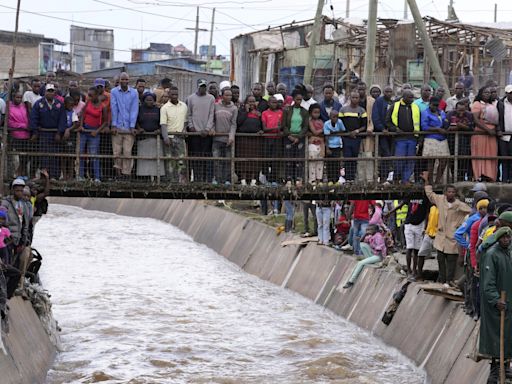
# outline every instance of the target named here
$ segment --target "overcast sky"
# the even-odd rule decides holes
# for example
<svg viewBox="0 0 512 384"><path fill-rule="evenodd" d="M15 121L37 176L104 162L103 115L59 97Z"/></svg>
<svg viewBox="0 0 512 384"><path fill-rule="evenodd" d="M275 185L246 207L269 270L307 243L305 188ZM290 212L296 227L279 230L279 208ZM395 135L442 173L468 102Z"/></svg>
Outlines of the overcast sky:
<svg viewBox="0 0 512 384"><path fill-rule="evenodd" d="M217 47L217 53L229 55L229 40L236 35L287 23L294 20L299 21L313 18L316 8L317 0L269 0L249 1L241 0L228 2L203 0L110 0L84 0L74 1L52 0L21 0L20 31L43 34L47 37L56 38L63 42L69 42L69 26L73 24L81 26L114 29L115 50L115 59L119 61L130 61L130 48L148 47L149 42L170 43L174 45L183 44L193 51L194 43L194 31L186 30L195 26L196 5L200 6L200 28L210 29L212 8L216 7L214 34L214 43ZM508 0L498 0L486 2L479 0L455 0L454 5L459 18L464 22L494 22L494 3L498 3L498 22L512 22L512 3ZM448 0L416 0L423 16L427 15L442 19L446 19ZM387 18L402 18L404 10L404 0L381 0L379 4L378 17ZM1 30L14 30L16 0L0 0ZM325 0L324 15L339 17L345 17L346 0ZM368 0L350 0L350 18L367 18ZM199 32L199 45L209 44L209 32ZM65 46L63 50L70 50Z"/></svg>

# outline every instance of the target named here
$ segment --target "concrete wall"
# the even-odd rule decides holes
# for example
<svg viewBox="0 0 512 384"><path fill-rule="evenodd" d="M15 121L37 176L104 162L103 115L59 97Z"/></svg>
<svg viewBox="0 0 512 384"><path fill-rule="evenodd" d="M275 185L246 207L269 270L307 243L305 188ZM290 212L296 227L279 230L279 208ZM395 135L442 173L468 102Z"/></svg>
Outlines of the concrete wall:
<svg viewBox="0 0 512 384"><path fill-rule="evenodd" d="M8 302L10 309L9 315L10 323L10 330L8 335L2 338L8 355L5 355L0 349L0 384L27 384L44 383L47 373L54 361L56 350L54 346L51 342L32 306L30 301L25 301L20 297L15 297Z"/></svg>
<svg viewBox="0 0 512 384"><path fill-rule="evenodd" d="M193 237L195 241L205 244L249 273L295 291L369 331L389 345L395 347L427 372L431 383L469 383L476 384L485 383L488 373L488 364L484 362L476 363L465 357L472 348L472 339L475 335L475 323L453 302L419 292L415 285L411 285L392 322L388 327L381 322L381 317L392 299L392 295L403 283L403 277L390 271L366 267L352 290L337 290L340 282L345 282L355 264L354 259L330 248L313 245L281 247L281 243L288 235L277 236L274 229L257 222L215 207L192 201L96 199L53 198L52 202L81 206L86 209L91 209L138 217L150 217L162 220L178 227Z"/></svg>

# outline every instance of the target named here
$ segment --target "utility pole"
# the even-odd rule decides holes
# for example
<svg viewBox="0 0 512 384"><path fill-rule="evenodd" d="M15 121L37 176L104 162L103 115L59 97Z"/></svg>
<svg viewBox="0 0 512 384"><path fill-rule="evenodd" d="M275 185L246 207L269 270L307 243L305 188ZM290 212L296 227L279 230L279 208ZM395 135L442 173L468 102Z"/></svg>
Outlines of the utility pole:
<svg viewBox="0 0 512 384"><path fill-rule="evenodd" d="M206 67L206 71L210 70L209 69L209 66L213 52L213 36L214 30L215 10L217 9L213 8L212 13L211 26L210 35L210 39L208 49L208 55Z"/></svg>
<svg viewBox="0 0 512 384"><path fill-rule="evenodd" d="M403 16L404 20L407 20L408 18L408 7L407 0L404 0L404 11Z"/></svg>
<svg viewBox="0 0 512 384"><path fill-rule="evenodd" d="M318 44L319 37L322 24L322 13L324 4L324 0L318 0L316 13L313 28L310 39L309 44L308 56L307 61L304 72L303 81L304 84L312 84L312 75L315 56L316 45Z"/></svg>
<svg viewBox="0 0 512 384"><path fill-rule="evenodd" d="M4 124L2 134L1 148L0 169L0 195L4 197L4 183L6 178L5 172L7 169L7 158L6 154L7 150L8 124L9 108L11 97L11 93L15 68L16 60L16 55L17 41L19 25L19 16L20 10L21 0L17 0L16 16L15 21L15 28L13 37L13 41L11 61L11 66L9 70L8 92L7 93L6 107Z"/></svg>
<svg viewBox="0 0 512 384"><path fill-rule="evenodd" d="M418 8L415 0L408 0L409 7L415 23L423 42L424 52L426 55L432 68L433 74L435 77L437 82L445 89L446 93L445 92L446 97L449 97L449 88L440 65L439 62L438 57L434 49L431 41Z"/></svg>
<svg viewBox="0 0 512 384"><path fill-rule="evenodd" d="M350 0L346 0L346 18L349 18L350 16Z"/></svg>
<svg viewBox="0 0 512 384"><path fill-rule="evenodd" d="M498 22L497 21L497 3L495 3L494 8L494 23Z"/></svg>
<svg viewBox="0 0 512 384"><path fill-rule="evenodd" d="M199 5L197 8L196 19L196 21L195 28L185 28L188 30L194 30L195 32L194 52L194 57L197 58L198 46L198 35L200 31L206 31L208 30L199 28Z"/></svg>
<svg viewBox="0 0 512 384"><path fill-rule="evenodd" d="M369 85L373 83L375 64L376 35L377 29L377 14L378 0L369 0L369 12L367 26L366 52L365 56L363 80Z"/></svg>

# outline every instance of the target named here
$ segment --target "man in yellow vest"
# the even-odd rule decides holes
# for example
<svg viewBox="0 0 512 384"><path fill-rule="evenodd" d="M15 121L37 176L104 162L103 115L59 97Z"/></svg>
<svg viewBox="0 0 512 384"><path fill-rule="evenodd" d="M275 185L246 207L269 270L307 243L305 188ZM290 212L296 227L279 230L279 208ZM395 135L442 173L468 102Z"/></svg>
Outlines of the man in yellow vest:
<svg viewBox="0 0 512 384"><path fill-rule="evenodd" d="M386 117L386 126L390 132L403 133L403 135L399 135L394 139L395 145L395 157L411 157L416 155L417 137L413 134L420 131L420 110L417 104L413 104L414 96L411 90L405 90L401 99L393 104L388 110ZM402 183L409 183L414 170L415 160L397 160L395 166L395 174Z"/></svg>

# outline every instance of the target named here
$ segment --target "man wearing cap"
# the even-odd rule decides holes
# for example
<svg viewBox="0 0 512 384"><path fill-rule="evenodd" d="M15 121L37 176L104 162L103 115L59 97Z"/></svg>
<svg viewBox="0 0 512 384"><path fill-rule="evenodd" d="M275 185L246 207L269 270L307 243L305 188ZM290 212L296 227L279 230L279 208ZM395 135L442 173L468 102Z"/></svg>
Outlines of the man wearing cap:
<svg viewBox="0 0 512 384"><path fill-rule="evenodd" d="M204 79L198 79L197 84L198 88L197 92L189 96L186 101L188 109L187 120L187 131L201 134L188 137L188 141L189 155L196 157L211 157L212 151L212 139L211 135L214 129L214 108L215 100L214 96L207 92L207 88L208 82ZM207 182L211 181L212 173L211 165L208 160L202 161L194 160L190 161L191 181L193 172L193 181Z"/></svg>
<svg viewBox="0 0 512 384"><path fill-rule="evenodd" d="M500 344L500 324L501 312L505 313L504 341L503 339L506 375L507 378L512 378L512 372L510 368L510 360L512 356L512 256L511 248L512 231L509 227L501 227L494 235L494 243L483 255L480 261L480 282L481 316L479 344L479 353L491 360L490 374L487 383L498 383L499 371ZM500 299L503 291L506 295L505 300Z"/></svg>
<svg viewBox="0 0 512 384"><path fill-rule="evenodd" d="M126 72L120 73L120 85L112 90L110 102L111 102L111 107L112 127L111 131L112 135L112 146L114 158L114 168L118 177L130 177L133 166L133 159L121 159L120 156L131 156L136 133L135 128L137 120L139 108L139 100L137 91L133 88L129 86L129 76Z"/></svg>
<svg viewBox="0 0 512 384"><path fill-rule="evenodd" d="M499 123L497 130L499 138L498 142L499 148L499 156L512 156L512 85L507 85L505 88L505 97L498 101L497 107L499 115ZM502 178L501 182L508 183L512 182L512 160L501 160Z"/></svg>
<svg viewBox="0 0 512 384"><path fill-rule="evenodd" d="M24 246L28 245L29 239L28 224L29 224L27 207L23 199L23 190L25 186L24 179L18 178L11 183L11 195L8 196L2 199L1 206L6 210L8 218L7 225L10 231L13 242L9 245L10 251L10 256L14 256L21 251ZM14 260L8 260L8 264Z"/></svg>
<svg viewBox="0 0 512 384"><path fill-rule="evenodd" d="M58 143L60 140L60 136L57 130L61 116L65 111L63 103L55 99L55 89L54 84L46 84L44 97L37 101L34 105L30 116L31 140L34 141L38 140L39 144L39 151L49 153L55 153L59 152ZM40 165L42 169L47 169L51 178L58 179L60 176L60 171L58 161L55 156L42 156Z"/></svg>

